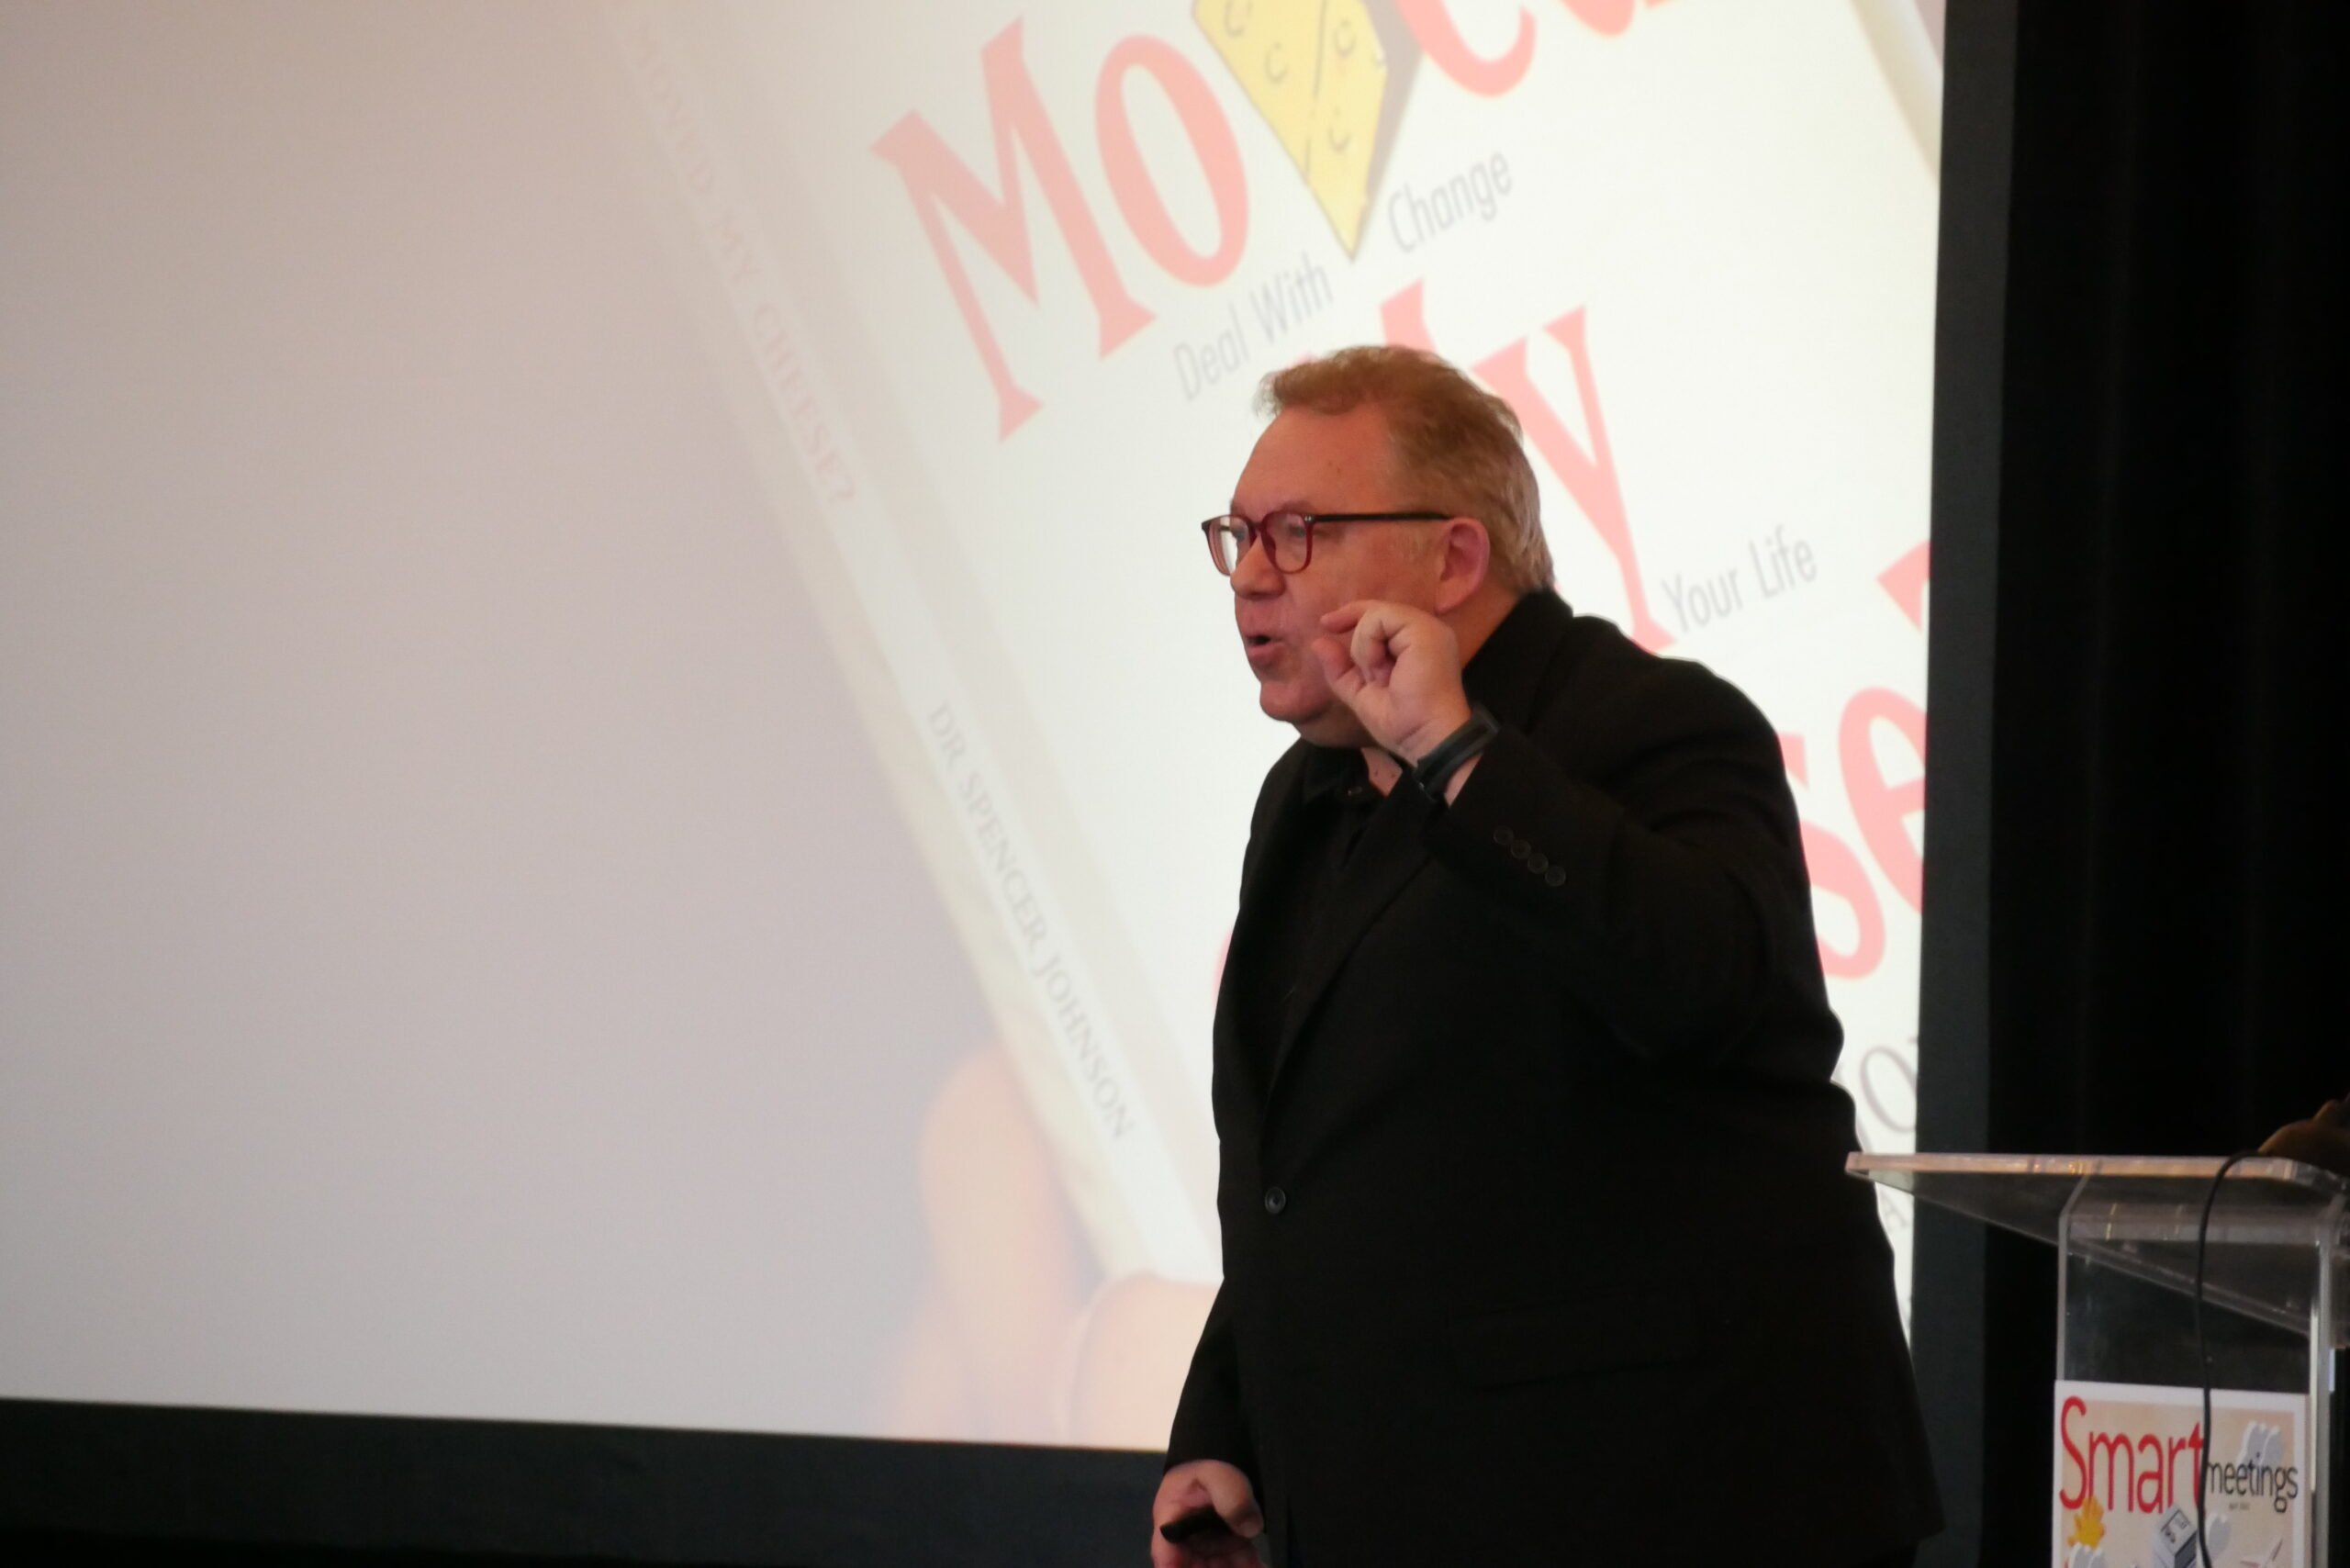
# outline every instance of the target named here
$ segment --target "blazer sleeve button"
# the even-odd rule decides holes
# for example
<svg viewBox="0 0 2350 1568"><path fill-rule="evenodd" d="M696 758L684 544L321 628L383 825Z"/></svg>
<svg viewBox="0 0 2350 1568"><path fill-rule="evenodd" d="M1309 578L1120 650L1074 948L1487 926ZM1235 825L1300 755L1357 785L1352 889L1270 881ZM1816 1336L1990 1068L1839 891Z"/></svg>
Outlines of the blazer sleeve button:
<svg viewBox="0 0 2350 1568"><path fill-rule="evenodd" d="M1530 855L1524 864L1529 872L1539 876L1550 868L1550 862L1544 855L1538 852Z"/></svg>
<svg viewBox="0 0 2350 1568"><path fill-rule="evenodd" d="M1269 1215L1277 1215L1284 1210L1288 1201L1287 1194L1280 1185L1268 1187L1263 1197L1263 1206Z"/></svg>
<svg viewBox="0 0 2350 1568"><path fill-rule="evenodd" d="M1512 841L1513 834L1507 826L1497 826L1494 831L1493 841L1496 846L1507 846Z"/></svg>
<svg viewBox="0 0 2350 1568"><path fill-rule="evenodd" d="M1563 868L1553 866L1545 874L1543 879L1546 884L1553 888L1561 887L1567 879L1567 873Z"/></svg>

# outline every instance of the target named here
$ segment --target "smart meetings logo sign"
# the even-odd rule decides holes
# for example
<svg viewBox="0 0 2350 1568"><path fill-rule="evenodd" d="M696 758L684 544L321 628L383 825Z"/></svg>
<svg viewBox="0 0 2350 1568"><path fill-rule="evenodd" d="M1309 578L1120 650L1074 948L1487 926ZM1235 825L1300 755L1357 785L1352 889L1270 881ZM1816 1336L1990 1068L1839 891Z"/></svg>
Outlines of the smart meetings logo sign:
<svg viewBox="0 0 2350 1568"><path fill-rule="evenodd" d="M2210 1441L2202 1429L2200 1389L2064 1381L2057 1389L2052 1557L2058 1568L2126 1568L2132 1564L2186 1565L2199 1561L2195 1527L2195 1484L2199 1472L2204 1494L2205 1534L2213 1561L2270 1568L2301 1568L2307 1562L2309 1521L2305 1476L2306 1396L2215 1389Z"/></svg>

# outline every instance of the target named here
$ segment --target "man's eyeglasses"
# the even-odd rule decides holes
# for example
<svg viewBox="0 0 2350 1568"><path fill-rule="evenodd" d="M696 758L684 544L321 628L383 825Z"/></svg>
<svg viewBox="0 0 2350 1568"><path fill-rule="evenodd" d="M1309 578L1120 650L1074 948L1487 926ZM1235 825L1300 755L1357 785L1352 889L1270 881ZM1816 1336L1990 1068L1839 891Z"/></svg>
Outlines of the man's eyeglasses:
<svg viewBox="0 0 2350 1568"><path fill-rule="evenodd" d="M1261 544L1273 568L1284 575L1302 571L1310 564L1315 527L1327 523L1448 521L1454 513L1422 510L1310 514L1279 510L1256 522L1234 513L1208 519L1202 525L1212 560L1219 573L1229 577L1252 543Z"/></svg>

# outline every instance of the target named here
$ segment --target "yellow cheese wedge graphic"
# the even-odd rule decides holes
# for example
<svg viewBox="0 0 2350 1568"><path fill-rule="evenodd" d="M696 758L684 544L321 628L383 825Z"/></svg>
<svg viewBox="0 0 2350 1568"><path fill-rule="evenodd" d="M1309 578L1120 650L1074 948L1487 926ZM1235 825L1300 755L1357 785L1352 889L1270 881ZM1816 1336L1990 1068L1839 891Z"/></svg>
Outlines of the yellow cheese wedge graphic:
<svg viewBox="0 0 2350 1568"><path fill-rule="evenodd" d="M1197 0L1193 17L1283 146L1348 254L1358 250L1363 224L1393 136L1418 50L1388 0Z"/></svg>

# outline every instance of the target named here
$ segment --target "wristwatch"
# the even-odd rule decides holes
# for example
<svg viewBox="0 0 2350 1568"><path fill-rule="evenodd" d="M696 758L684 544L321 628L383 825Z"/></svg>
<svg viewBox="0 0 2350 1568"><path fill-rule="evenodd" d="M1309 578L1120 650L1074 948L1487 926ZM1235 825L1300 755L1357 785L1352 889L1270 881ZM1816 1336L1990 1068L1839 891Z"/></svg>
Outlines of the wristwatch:
<svg viewBox="0 0 2350 1568"><path fill-rule="evenodd" d="M1431 802L1440 807L1446 804L1445 791L1454 774L1488 746L1502 729L1495 718L1481 704L1472 704L1471 718L1413 765L1405 776Z"/></svg>

